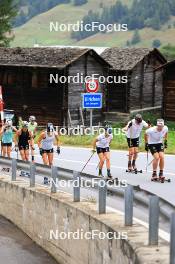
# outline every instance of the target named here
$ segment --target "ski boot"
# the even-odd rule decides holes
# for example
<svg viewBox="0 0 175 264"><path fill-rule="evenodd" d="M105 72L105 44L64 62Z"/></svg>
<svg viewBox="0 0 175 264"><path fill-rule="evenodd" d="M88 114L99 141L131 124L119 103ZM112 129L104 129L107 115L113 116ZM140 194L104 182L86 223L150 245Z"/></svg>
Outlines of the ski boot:
<svg viewBox="0 0 175 264"><path fill-rule="evenodd" d="M163 175L163 170L160 170L159 175L159 181L162 183L166 182L165 181L165 177Z"/></svg>
<svg viewBox="0 0 175 264"><path fill-rule="evenodd" d="M126 172L132 172L132 168L131 161L128 161L128 170L127 168Z"/></svg>
<svg viewBox="0 0 175 264"><path fill-rule="evenodd" d="M99 168L99 171L98 176L104 177L102 173L102 169Z"/></svg>
<svg viewBox="0 0 175 264"><path fill-rule="evenodd" d="M132 169L135 174L142 173L143 171L142 170L138 170L136 166L136 160L133 160L132 163Z"/></svg>
<svg viewBox="0 0 175 264"><path fill-rule="evenodd" d="M157 172L155 170L152 175L151 181L158 181Z"/></svg>

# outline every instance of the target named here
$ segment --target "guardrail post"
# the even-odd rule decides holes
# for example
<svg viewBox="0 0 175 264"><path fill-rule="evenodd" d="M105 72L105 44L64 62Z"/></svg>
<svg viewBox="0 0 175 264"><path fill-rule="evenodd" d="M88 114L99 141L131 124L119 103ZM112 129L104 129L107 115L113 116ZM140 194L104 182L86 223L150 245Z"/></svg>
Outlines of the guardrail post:
<svg viewBox="0 0 175 264"><path fill-rule="evenodd" d="M159 197L155 196L151 196L149 202L149 245L158 245L158 239L159 221Z"/></svg>
<svg viewBox="0 0 175 264"><path fill-rule="evenodd" d="M53 166L51 168L51 193L56 193L57 191L56 185L57 171L57 167Z"/></svg>
<svg viewBox="0 0 175 264"><path fill-rule="evenodd" d="M107 191L107 185L105 180L100 180L99 183L99 195L98 200L99 198L98 203L98 210L99 214L105 214L106 212L106 207Z"/></svg>
<svg viewBox="0 0 175 264"><path fill-rule="evenodd" d="M30 187L35 187L35 178L36 166L32 161L30 164Z"/></svg>
<svg viewBox="0 0 175 264"><path fill-rule="evenodd" d="M12 175L11 179L12 181L16 181L16 177L17 165L17 160L13 158L12 161Z"/></svg>
<svg viewBox="0 0 175 264"><path fill-rule="evenodd" d="M73 171L73 201L76 202L80 202L80 184L81 182L80 173L76 171Z"/></svg>
<svg viewBox="0 0 175 264"><path fill-rule="evenodd" d="M125 216L124 214L125 220L125 226L132 226L133 224L133 205L134 195L133 186L130 185L126 187L125 192Z"/></svg>
<svg viewBox="0 0 175 264"><path fill-rule="evenodd" d="M170 238L170 264L175 264L175 214L174 212L171 216L171 223Z"/></svg>

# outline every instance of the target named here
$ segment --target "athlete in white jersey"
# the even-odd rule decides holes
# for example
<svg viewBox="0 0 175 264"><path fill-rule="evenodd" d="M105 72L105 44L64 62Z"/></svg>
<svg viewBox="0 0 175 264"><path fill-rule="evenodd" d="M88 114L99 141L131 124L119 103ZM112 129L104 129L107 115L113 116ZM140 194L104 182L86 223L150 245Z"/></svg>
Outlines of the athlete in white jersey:
<svg viewBox="0 0 175 264"><path fill-rule="evenodd" d="M139 149L138 151L139 146L139 142L142 130L144 129L142 128L148 128L150 124L150 121L149 124L143 120L141 115L139 114L138 113L135 117L135 118L128 122L127 126L124 129L123 127L123 132L124 130L126 134L129 151L128 160L128 171L136 170L137 172L136 163L136 162L138 155Z"/></svg>
<svg viewBox="0 0 175 264"><path fill-rule="evenodd" d="M57 148L57 153L60 154L60 150L59 143L58 134L54 131L54 127L52 123L48 123L47 126L46 131L41 133L38 140L38 146L40 150L40 155L42 156L43 162L46 165L50 165L50 167L53 163L53 155L54 149L53 151L54 143L56 140Z"/></svg>
<svg viewBox="0 0 175 264"><path fill-rule="evenodd" d="M162 180L166 177L163 176L164 164L164 148L168 148L167 147L168 127L164 125L164 120L162 119L158 119L157 122L157 126L150 128L147 131L146 129L145 140L145 149L146 151L150 150L154 158L153 163L153 172L152 179L155 180L157 179L157 172L158 164L160 169L159 173L159 177L161 181Z"/></svg>
<svg viewBox="0 0 175 264"><path fill-rule="evenodd" d="M96 150L99 157L100 162L99 163L99 176L102 176L102 169L105 161L106 159L107 174L108 178L112 178L110 170L110 144L113 138L112 132L112 128L110 128L106 126L105 129L105 133L101 134L97 137L93 143L93 149L94 153Z"/></svg>

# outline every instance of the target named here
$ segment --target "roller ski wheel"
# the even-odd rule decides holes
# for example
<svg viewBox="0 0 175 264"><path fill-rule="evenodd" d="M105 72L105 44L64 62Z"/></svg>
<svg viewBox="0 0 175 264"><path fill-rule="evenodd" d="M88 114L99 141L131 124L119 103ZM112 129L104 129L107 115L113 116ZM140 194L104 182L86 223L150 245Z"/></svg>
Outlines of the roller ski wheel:
<svg viewBox="0 0 175 264"><path fill-rule="evenodd" d="M134 169L127 169L126 172L129 173L133 173L138 174L139 173L143 173L143 171L142 170Z"/></svg>
<svg viewBox="0 0 175 264"><path fill-rule="evenodd" d="M44 185L48 185L50 182L49 178L48 177L44 177Z"/></svg>
<svg viewBox="0 0 175 264"><path fill-rule="evenodd" d="M159 182L162 183L167 182L171 182L171 181L168 177L168 179L163 176L164 177L159 177Z"/></svg>
<svg viewBox="0 0 175 264"><path fill-rule="evenodd" d="M159 178L157 177L153 177L152 176L151 181L156 182L160 181L159 180Z"/></svg>
<svg viewBox="0 0 175 264"><path fill-rule="evenodd" d="M3 169L2 167L2 172L10 172L10 168L6 167L4 167Z"/></svg>
<svg viewBox="0 0 175 264"><path fill-rule="evenodd" d="M30 173L26 171L22 170L21 169L20 174L19 176L23 177L27 177L30 178Z"/></svg>

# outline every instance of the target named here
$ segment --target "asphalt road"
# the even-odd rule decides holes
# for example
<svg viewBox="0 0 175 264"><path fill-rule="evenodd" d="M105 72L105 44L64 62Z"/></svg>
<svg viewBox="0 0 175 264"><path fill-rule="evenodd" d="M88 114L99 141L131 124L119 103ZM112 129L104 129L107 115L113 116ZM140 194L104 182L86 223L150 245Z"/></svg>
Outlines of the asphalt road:
<svg viewBox="0 0 175 264"><path fill-rule="evenodd" d="M0 216L0 264L8 263L9 264L43 264L58 264L51 256L37 245L26 235L20 230L10 222L4 218L5 217Z"/></svg>
<svg viewBox="0 0 175 264"><path fill-rule="evenodd" d="M152 172L151 164L148 168L148 170L146 173L146 168L147 160L146 153L139 153L139 157L137 163L137 168L143 170L142 174L137 174L126 173L128 155L127 151L119 151L111 150L111 170L113 177L117 177L121 180L126 180L128 184L131 184L137 186L139 185L142 189L147 190L157 195L175 205L175 197L174 193L175 181L175 155L165 155L165 172L164 174L166 177L171 179L171 183L166 182L164 183L155 182L151 182L151 176ZM65 147L61 147L61 153L59 156L55 152L54 159L54 165L57 166L75 170L81 171L86 162L91 155L90 149L85 148ZM98 157L96 153L92 158L85 168L84 172L89 173L93 175L98 175L98 171L97 167L98 163ZM37 147L36 148L35 162L42 163L42 160ZM149 154L149 163L152 159L151 154ZM16 153L14 151L11 156L16 157ZM106 168L103 168L104 174L106 176Z"/></svg>

